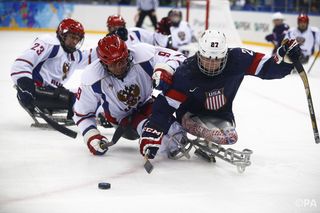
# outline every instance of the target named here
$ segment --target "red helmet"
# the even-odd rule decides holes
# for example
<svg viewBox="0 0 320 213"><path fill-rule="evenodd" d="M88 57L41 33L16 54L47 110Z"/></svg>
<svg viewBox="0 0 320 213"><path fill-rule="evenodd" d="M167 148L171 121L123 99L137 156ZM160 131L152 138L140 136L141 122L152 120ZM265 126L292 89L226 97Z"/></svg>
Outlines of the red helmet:
<svg viewBox="0 0 320 213"><path fill-rule="evenodd" d="M85 34L83 26L81 23L70 18L67 18L62 20L57 28L56 33L61 45L66 52L71 53L75 51L80 48L83 42L84 36ZM68 34L71 33L79 36L80 37L80 41L78 42L76 46L71 46L66 44L65 41L66 35Z"/></svg>
<svg viewBox="0 0 320 213"><path fill-rule="evenodd" d="M109 65L118 62L123 59L128 58L129 54L128 49L124 41L117 36L113 34L105 37L99 40L97 49L97 53L98 57L104 64Z"/></svg>
<svg viewBox="0 0 320 213"><path fill-rule="evenodd" d="M309 19L308 15L307 15L303 13L301 13L300 15L299 13L298 20L297 18L298 23L303 22L303 23L307 23L308 24L309 23Z"/></svg>
<svg viewBox="0 0 320 213"><path fill-rule="evenodd" d="M57 29L56 33L61 36L65 34L66 33L71 33L79 35L82 39L83 38L85 33L84 30L83 26L80 22L76 21L75 20L70 18L66 18L61 21Z"/></svg>
<svg viewBox="0 0 320 213"><path fill-rule="evenodd" d="M118 15L112 15L108 17L107 22L107 26L108 28L113 27L125 27L126 23L122 16Z"/></svg>
<svg viewBox="0 0 320 213"><path fill-rule="evenodd" d="M162 34L165 35L169 35L171 34L170 29L170 28L172 24L171 19L168 17L163 17L157 25L157 32Z"/></svg>

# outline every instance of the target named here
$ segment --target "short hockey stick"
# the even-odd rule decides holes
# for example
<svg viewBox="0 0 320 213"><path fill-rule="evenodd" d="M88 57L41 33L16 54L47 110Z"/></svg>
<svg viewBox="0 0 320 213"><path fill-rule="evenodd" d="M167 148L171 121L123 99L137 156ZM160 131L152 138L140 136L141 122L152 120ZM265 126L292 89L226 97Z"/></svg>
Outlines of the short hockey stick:
<svg viewBox="0 0 320 213"><path fill-rule="evenodd" d="M154 167L153 166L150 161L148 157L149 151L149 150L145 153L144 158L145 160L144 167L147 172L148 173L150 174L153 170Z"/></svg>
<svg viewBox="0 0 320 213"><path fill-rule="evenodd" d="M320 52L320 50L319 50L316 55L312 63L307 72L307 73L311 73L310 72L318 57Z"/></svg>
<svg viewBox="0 0 320 213"><path fill-rule="evenodd" d="M76 138L77 136L77 132L74 131L62 125L61 125L57 122L48 117L45 113L43 113L41 109L34 105L34 110L54 129L65 135L66 135L72 138Z"/></svg>
<svg viewBox="0 0 320 213"><path fill-rule="evenodd" d="M119 126L118 126L114 133L112 138L110 142L104 143L103 143L99 146L103 149L107 149L107 148L116 144L123 134L125 130L125 127Z"/></svg>
<svg viewBox="0 0 320 213"><path fill-rule="evenodd" d="M308 80L307 75L300 61L296 61L292 63L294 64L294 66L298 72L302 80L304 85L305 91L307 98L309 111L312 124L315 141L318 145L320 143L318 127L317 126L315 114L313 105L311 93Z"/></svg>

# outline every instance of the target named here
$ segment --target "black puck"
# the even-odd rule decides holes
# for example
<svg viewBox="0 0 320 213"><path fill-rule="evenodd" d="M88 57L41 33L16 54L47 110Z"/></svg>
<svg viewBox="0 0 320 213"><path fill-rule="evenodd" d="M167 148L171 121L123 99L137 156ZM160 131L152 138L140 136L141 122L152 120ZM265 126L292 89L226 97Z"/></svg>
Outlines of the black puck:
<svg viewBox="0 0 320 213"><path fill-rule="evenodd" d="M109 183L104 182L100 182L98 185L98 188L101 189L110 189L111 188L111 184Z"/></svg>

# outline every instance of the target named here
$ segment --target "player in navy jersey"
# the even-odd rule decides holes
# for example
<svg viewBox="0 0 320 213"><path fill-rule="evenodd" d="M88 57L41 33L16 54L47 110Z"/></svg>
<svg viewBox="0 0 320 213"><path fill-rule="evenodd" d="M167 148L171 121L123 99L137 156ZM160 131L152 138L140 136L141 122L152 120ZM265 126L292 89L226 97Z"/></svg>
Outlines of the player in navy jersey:
<svg viewBox="0 0 320 213"><path fill-rule="evenodd" d="M234 144L237 140L237 134L235 128L235 121L232 109L232 104L241 83L245 75L249 75L256 76L262 79L279 79L289 74L293 68L292 61L298 60L300 54L300 50L299 46L295 40L288 40L279 48L273 57L269 57L264 54L241 48L235 48L231 49L227 47L225 35L221 32L214 30L206 30L199 39L199 48L197 53L189 58L181 65L177 69L172 78L172 84L157 97L153 105L152 114L148 121L145 124L140 142L140 151L143 156L147 153L148 158L154 158L161 143L161 136L167 132L172 122L172 116L175 111L177 121L182 124L185 130L193 135L201 137L209 141L219 144Z"/></svg>
<svg viewBox="0 0 320 213"><path fill-rule="evenodd" d="M273 52L271 53L275 53L277 49L281 46L281 43L284 38L286 34L289 29L289 27L288 25L284 23L284 18L282 14L283 13L278 12L274 14L273 13L272 19L274 26L272 33L267 35L265 38L268 42L271 42L274 46Z"/></svg>

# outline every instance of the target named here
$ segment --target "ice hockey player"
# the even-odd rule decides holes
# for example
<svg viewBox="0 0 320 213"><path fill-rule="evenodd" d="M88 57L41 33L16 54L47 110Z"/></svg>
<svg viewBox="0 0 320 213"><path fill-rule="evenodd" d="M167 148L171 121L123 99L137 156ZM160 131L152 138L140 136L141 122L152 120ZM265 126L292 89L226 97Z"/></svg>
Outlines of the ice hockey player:
<svg viewBox="0 0 320 213"><path fill-rule="evenodd" d="M83 74L81 85L79 89L74 107L74 120L84 137L84 141L91 152L95 155L103 155L108 149L102 145L109 143L109 139L102 135L98 129L95 118L97 106L102 106L107 120L114 125L126 129L124 133L128 139L138 139L141 132L142 125L151 112L151 105L153 101L152 95L153 89L153 83L159 88L164 88L172 82L167 82L166 76L171 76L174 71L186 58L180 53L169 49L154 46L144 43L138 43L132 46L128 49L125 42L116 35L110 35L105 37L98 42L97 52L99 60L94 61L91 65L87 66ZM173 127L172 131L177 127Z"/></svg>
<svg viewBox="0 0 320 213"><path fill-rule="evenodd" d="M51 112L55 110L68 110L68 118L72 120L73 113L72 108L75 98L74 93L65 88L64 85L69 79L76 69L80 69L90 64L92 60L96 58L95 51L90 50L86 51L80 51L85 35L84 29L81 23L71 18L68 18L61 21L56 30L56 36L47 34L37 37L28 49L23 52L14 62L11 71L11 76L13 81L17 88L17 96L20 103L29 113L33 114L34 104L41 109L45 109Z"/></svg>
<svg viewBox="0 0 320 213"><path fill-rule="evenodd" d="M187 45L191 43L192 42L196 42L196 38L192 29L189 24L185 21L182 20L182 13L180 10L176 9L171 9L173 10L170 10L167 17L169 18L171 22L170 31L172 39L172 48L174 49L182 52L182 47Z"/></svg>
<svg viewBox="0 0 320 213"><path fill-rule="evenodd" d="M232 108L232 104L241 83L245 75L250 75L265 79L277 79L282 78L290 73L293 68L291 61L296 60L300 57L300 48L295 40L291 40L287 41L281 46L273 57L269 57L264 54L241 48L235 48L231 49L227 47L225 34L215 30L206 30L199 39L199 45L197 54L185 60L183 64L178 67L172 78L172 83L168 90L164 90L163 93L158 95L152 107L152 114L144 126L140 142L140 151L142 155L147 155L148 158L154 158L162 142L162 135L165 135L170 127L172 114L176 112L177 120L187 132L200 137L217 144L223 145L236 143L238 137L235 128L235 122Z"/></svg>
<svg viewBox="0 0 320 213"><path fill-rule="evenodd" d="M108 17L107 21L108 35L113 34L117 34L122 40L126 41L127 46L129 47L133 44L137 43L138 42L142 42L150 44L156 46L167 47L167 44L168 40L167 36L162 34L158 32L152 32L142 28L134 27L126 29L126 23L123 17L119 15L112 15Z"/></svg>
<svg viewBox="0 0 320 213"><path fill-rule="evenodd" d="M307 14L302 13L298 15L297 21L298 27L296 28L291 28L288 32L285 38L294 39L296 39L299 44L302 51L301 59L300 60L302 64L306 64L309 60L310 57L314 52L317 48L319 51L320 39L320 35L319 30L318 28L309 26L309 18Z"/></svg>
<svg viewBox="0 0 320 213"><path fill-rule="evenodd" d="M281 12L277 12L272 15L272 19L274 26L272 33L267 35L265 38L268 42L271 42L274 46L274 48L272 52L274 54L276 51L281 45L281 43L284 38L286 34L289 29L289 27L288 25L284 23L284 17Z"/></svg>

